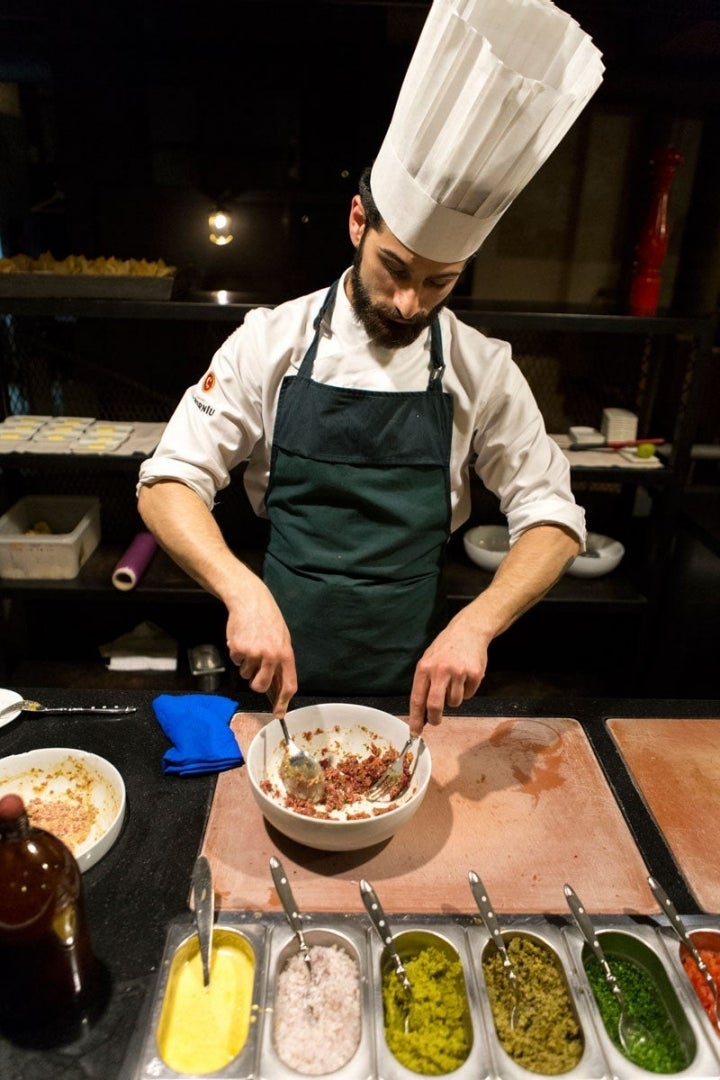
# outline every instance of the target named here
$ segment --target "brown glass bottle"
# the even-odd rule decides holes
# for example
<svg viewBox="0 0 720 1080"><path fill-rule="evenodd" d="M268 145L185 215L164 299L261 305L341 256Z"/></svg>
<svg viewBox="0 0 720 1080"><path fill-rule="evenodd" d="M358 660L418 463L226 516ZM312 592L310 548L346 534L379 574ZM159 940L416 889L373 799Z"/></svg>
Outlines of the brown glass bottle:
<svg viewBox="0 0 720 1080"><path fill-rule="evenodd" d="M58 837L30 825L21 797L8 794L0 800L0 1031L8 1038L22 1045L50 1046L73 1040L103 1007L106 994L104 973L93 952L85 910L81 872L71 852Z"/></svg>

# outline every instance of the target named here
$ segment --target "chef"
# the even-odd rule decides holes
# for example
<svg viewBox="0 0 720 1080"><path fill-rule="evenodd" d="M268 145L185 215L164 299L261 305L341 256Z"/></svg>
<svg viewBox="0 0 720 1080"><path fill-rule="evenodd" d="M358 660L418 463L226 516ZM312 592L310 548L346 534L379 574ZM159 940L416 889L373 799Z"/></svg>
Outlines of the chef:
<svg viewBox="0 0 720 1080"><path fill-rule="evenodd" d="M600 53L576 22L547 0L434 0L413 56L385 140L352 201L348 220L354 263L329 287L270 309L254 309L219 349L199 383L185 392L154 454L140 466L138 511L162 547L196 580L226 605L228 654L254 692L268 693L281 716L296 692L326 696L408 694L410 725L416 731L477 692L485 673L489 644L554 585L585 542L584 513L572 497L567 460L548 435L531 392L507 345L462 324L444 305L469 259L568 129L602 80ZM511 549L486 590L447 622L439 594L439 578L448 537L470 517L470 468L498 498L509 525ZM216 496L243 461L245 486L256 514L269 518L270 534L261 580L229 549L212 513Z"/></svg>

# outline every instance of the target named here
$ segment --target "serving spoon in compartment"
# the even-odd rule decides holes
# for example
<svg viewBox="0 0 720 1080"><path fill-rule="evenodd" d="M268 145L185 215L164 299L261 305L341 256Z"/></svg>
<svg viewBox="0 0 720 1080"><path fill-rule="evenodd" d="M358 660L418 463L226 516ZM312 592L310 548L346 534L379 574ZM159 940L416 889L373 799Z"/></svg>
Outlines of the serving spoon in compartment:
<svg viewBox="0 0 720 1080"><path fill-rule="evenodd" d="M269 862L270 868L274 883L289 923L297 939L299 951L310 975L312 970L310 951L304 937L301 917L290 886L289 880L279 859L271 855Z"/></svg>
<svg viewBox="0 0 720 1080"><path fill-rule="evenodd" d="M509 1021L511 1030L515 1030L517 1019L517 1014L522 1002L522 994L517 973L512 962L495 913L486 890L480 877L471 869L468 873L470 887L486 928L490 934L501 958L504 973L512 989L514 998Z"/></svg>
<svg viewBox="0 0 720 1080"><path fill-rule="evenodd" d="M203 983L206 988L210 982L210 976L214 915L214 895L210 863L206 856L199 854L194 865L192 877L192 886L193 906L203 973Z"/></svg>
<svg viewBox="0 0 720 1080"><path fill-rule="evenodd" d="M373 888L367 880L361 878L360 885L360 891L363 902L374 928L378 934L387 950L404 993L403 1026L406 1035L411 1029L411 1013L413 1002L413 989L402 960L398 952L386 917L379 900Z"/></svg>
<svg viewBox="0 0 720 1080"><path fill-rule="evenodd" d="M716 1029L720 1030L720 1007L718 987L706 964L702 958L674 905L662 887L651 875L647 879L650 888L661 908L668 916L670 926L690 954L707 986L710 992L713 1004L714 1022Z"/></svg>
<svg viewBox="0 0 720 1080"><path fill-rule="evenodd" d="M600 964L606 981L615 997L619 1010L617 1033L621 1046L629 1060L633 1060L634 1054L651 1040L651 1035L643 1023L629 1013L625 998L615 975L605 955L593 924L579 898L570 885L565 883L564 890L567 902L578 926L586 942Z"/></svg>

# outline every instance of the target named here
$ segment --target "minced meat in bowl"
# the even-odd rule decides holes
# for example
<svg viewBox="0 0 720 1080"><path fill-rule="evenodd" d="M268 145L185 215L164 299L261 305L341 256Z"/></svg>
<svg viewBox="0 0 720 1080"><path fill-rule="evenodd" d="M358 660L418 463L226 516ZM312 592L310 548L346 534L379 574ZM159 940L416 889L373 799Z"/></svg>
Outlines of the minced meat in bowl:
<svg viewBox="0 0 720 1080"><path fill-rule="evenodd" d="M336 851L355 850L386 841L412 818L421 805L429 784L431 769L430 751L424 742L417 744L420 748L412 775L409 785L392 802L371 802L363 796L364 787L377 772L394 758L406 742L409 728L406 721L377 709L346 703L324 703L290 711L286 717L289 733L296 742L320 761L326 774L327 801L313 805L298 802L289 797L279 771L286 751L281 725L272 717L252 739L246 755L248 775L253 795L268 822L289 838L313 848Z"/></svg>

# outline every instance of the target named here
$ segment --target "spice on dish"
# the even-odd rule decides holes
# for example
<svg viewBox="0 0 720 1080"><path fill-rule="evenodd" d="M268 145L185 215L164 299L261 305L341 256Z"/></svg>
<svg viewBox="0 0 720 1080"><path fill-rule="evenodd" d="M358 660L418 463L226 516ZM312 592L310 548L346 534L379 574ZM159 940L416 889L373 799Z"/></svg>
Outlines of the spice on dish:
<svg viewBox="0 0 720 1080"><path fill-rule="evenodd" d="M285 1065L305 1075L322 1075L339 1069L351 1059L359 1044L361 1031L360 980L357 961L343 948L334 944L329 946L315 945L309 947L310 970L299 952L291 956L277 977L274 1008L273 1041L277 1055Z"/></svg>
<svg viewBox="0 0 720 1080"><path fill-rule="evenodd" d="M690 1055L680 1038L660 994L659 988L653 978L642 966L627 958L608 954L608 959L626 1002L629 1013L643 1024L651 1036L646 1045L635 1047L632 1062L654 1073L669 1073L680 1072L690 1064ZM592 955L583 962L606 1032L618 1049L623 1053L618 1034L619 1007L616 997L608 983L598 960Z"/></svg>
<svg viewBox="0 0 720 1080"><path fill-rule="evenodd" d="M507 949L516 972L522 994L513 1029L510 1022L515 995L504 968L501 955L492 942L484 949L482 960L482 968L497 1034L504 1051L517 1063L529 1071L551 1076L566 1072L578 1065L584 1050L584 1039L558 958L549 947L527 936L518 934L507 938Z"/></svg>
<svg viewBox="0 0 720 1080"><path fill-rule="evenodd" d="M67 760L52 771L32 769L32 796L26 799L26 812L32 825L45 830L60 838L70 849L73 855L77 854L79 846L87 840L98 817L98 810L93 800L96 781L81 762Z"/></svg>
<svg viewBox="0 0 720 1080"><path fill-rule="evenodd" d="M681 963L702 1006L708 1016L717 1034L720 1034L716 1025L715 1014L715 1003L710 989L689 952L684 947L681 951ZM715 981L716 985L720 985L720 950L696 946L701 958L706 965L709 973Z"/></svg>
<svg viewBox="0 0 720 1080"><path fill-rule="evenodd" d="M442 1075L459 1068L469 1055L472 1044L471 1026L462 965L459 957L451 958L442 950L431 944L403 962L413 989L410 1030L405 1032L406 995L394 967L384 970L382 978L385 1036L388 1047L399 1062L409 1069L422 1075Z"/></svg>

